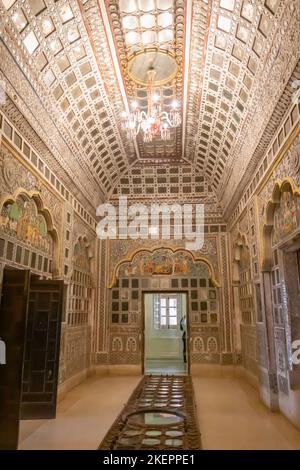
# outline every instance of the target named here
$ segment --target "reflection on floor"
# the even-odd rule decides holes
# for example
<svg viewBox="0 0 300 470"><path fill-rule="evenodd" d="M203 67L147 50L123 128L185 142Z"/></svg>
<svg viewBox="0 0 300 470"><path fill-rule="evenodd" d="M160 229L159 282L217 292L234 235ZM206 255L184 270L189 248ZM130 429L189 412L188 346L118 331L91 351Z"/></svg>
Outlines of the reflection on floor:
<svg viewBox="0 0 300 470"><path fill-rule="evenodd" d="M286 419L278 413L272 413L261 403L257 392L245 382L237 379L193 377L194 389L203 449L300 449L300 432ZM22 422L19 449L96 449L102 439L118 415L139 381L141 377L100 377L89 379L71 391L59 405L56 420L34 421Z"/></svg>
<svg viewBox="0 0 300 470"><path fill-rule="evenodd" d="M170 374L177 375L185 375L187 372L187 364L182 361L184 360L164 359L145 359L145 374L147 375L151 374L158 375L163 374L172 375Z"/></svg>
<svg viewBox="0 0 300 470"><path fill-rule="evenodd" d="M114 423L102 442L99 449L104 450L136 450L145 449L150 450L154 449L165 450L201 450L201 439L197 424L197 419L192 380L190 375L183 376L165 375L155 376L151 375L143 378L117 419Z"/></svg>

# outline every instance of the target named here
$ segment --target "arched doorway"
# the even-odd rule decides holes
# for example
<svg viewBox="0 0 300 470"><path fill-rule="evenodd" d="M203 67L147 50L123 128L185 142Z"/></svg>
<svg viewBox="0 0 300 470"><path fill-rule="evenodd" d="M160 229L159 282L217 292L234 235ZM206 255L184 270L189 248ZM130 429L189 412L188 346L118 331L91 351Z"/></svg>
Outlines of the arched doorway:
<svg viewBox="0 0 300 470"><path fill-rule="evenodd" d="M109 302L111 306L109 359L109 364L139 364L142 370L144 362L145 340L144 296L148 293L175 295L186 294L187 304L186 312L187 316L187 361L188 365L201 362L220 362L220 338L219 331L221 308L219 286L215 278L214 271L208 260L204 258L195 259L191 253L184 249L157 248L152 250L143 249L133 253L131 257L120 262L114 271L114 277L111 283ZM134 340L134 347L129 351L125 349L129 338ZM115 337L119 337L117 350L113 348ZM183 343L180 336L178 350L182 351Z"/></svg>

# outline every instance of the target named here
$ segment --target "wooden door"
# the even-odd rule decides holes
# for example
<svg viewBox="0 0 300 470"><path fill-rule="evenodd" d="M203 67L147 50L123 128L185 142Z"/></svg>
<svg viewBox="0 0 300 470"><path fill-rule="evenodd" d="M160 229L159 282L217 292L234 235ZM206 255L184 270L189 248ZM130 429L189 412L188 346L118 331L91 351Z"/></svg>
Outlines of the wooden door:
<svg viewBox="0 0 300 470"><path fill-rule="evenodd" d="M31 278L27 314L27 321L24 362L22 386L21 407L21 419L32 419L55 418L56 410L58 376L61 326L63 295L63 281L57 280L39 280L35 276Z"/></svg>
<svg viewBox="0 0 300 470"><path fill-rule="evenodd" d="M20 405L24 343L26 324L26 310L30 275L29 271L21 270L13 270L5 269L3 276L3 284L1 296L0 317L0 337L5 342L6 348L6 363L0 365L0 449L5 449L10 450L17 449L18 442Z"/></svg>

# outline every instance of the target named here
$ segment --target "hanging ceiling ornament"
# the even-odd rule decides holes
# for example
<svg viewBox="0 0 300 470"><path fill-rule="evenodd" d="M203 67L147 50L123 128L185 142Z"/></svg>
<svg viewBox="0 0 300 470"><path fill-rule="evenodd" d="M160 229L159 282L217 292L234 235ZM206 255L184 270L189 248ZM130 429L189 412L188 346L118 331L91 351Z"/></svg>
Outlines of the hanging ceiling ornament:
<svg viewBox="0 0 300 470"><path fill-rule="evenodd" d="M129 138L133 139L142 131L144 142L150 142L157 136L164 140L169 140L171 137L170 129L181 125L181 118L178 101L174 97L169 107L169 112L164 109L164 104L163 85L167 83L171 83L175 78L177 71L177 64L174 58L170 54L165 51L155 50L149 50L135 55L129 62L128 73L132 80L140 86L139 90L146 90L147 98L147 109L142 109L138 99L132 101L129 112L122 113L122 129L126 131Z"/></svg>

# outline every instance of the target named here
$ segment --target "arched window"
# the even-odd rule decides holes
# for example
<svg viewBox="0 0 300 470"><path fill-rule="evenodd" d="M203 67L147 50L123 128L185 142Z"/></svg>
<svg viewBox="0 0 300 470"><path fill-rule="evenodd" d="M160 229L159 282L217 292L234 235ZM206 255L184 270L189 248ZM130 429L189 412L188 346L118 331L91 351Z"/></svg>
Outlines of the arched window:
<svg viewBox="0 0 300 470"><path fill-rule="evenodd" d="M204 343L202 338L201 337L197 337L195 338L194 339L194 343L193 348L195 352L204 352Z"/></svg>
<svg viewBox="0 0 300 470"><path fill-rule="evenodd" d="M210 352L217 352L218 348L217 341L214 337L210 337L209 339L208 337L207 346L207 350Z"/></svg>
<svg viewBox="0 0 300 470"><path fill-rule="evenodd" d="M115 352L121 352L123 350L122 339L119 337L114 337L112 343L112 351Z"/></svg>
<svg viewBox="0 0 300 470"><path fill-rule="evenodd" d="M126 346L126 351L131 352L136 352L137 348L136 339L132 337L130 337L127 339Z"/></svg>

